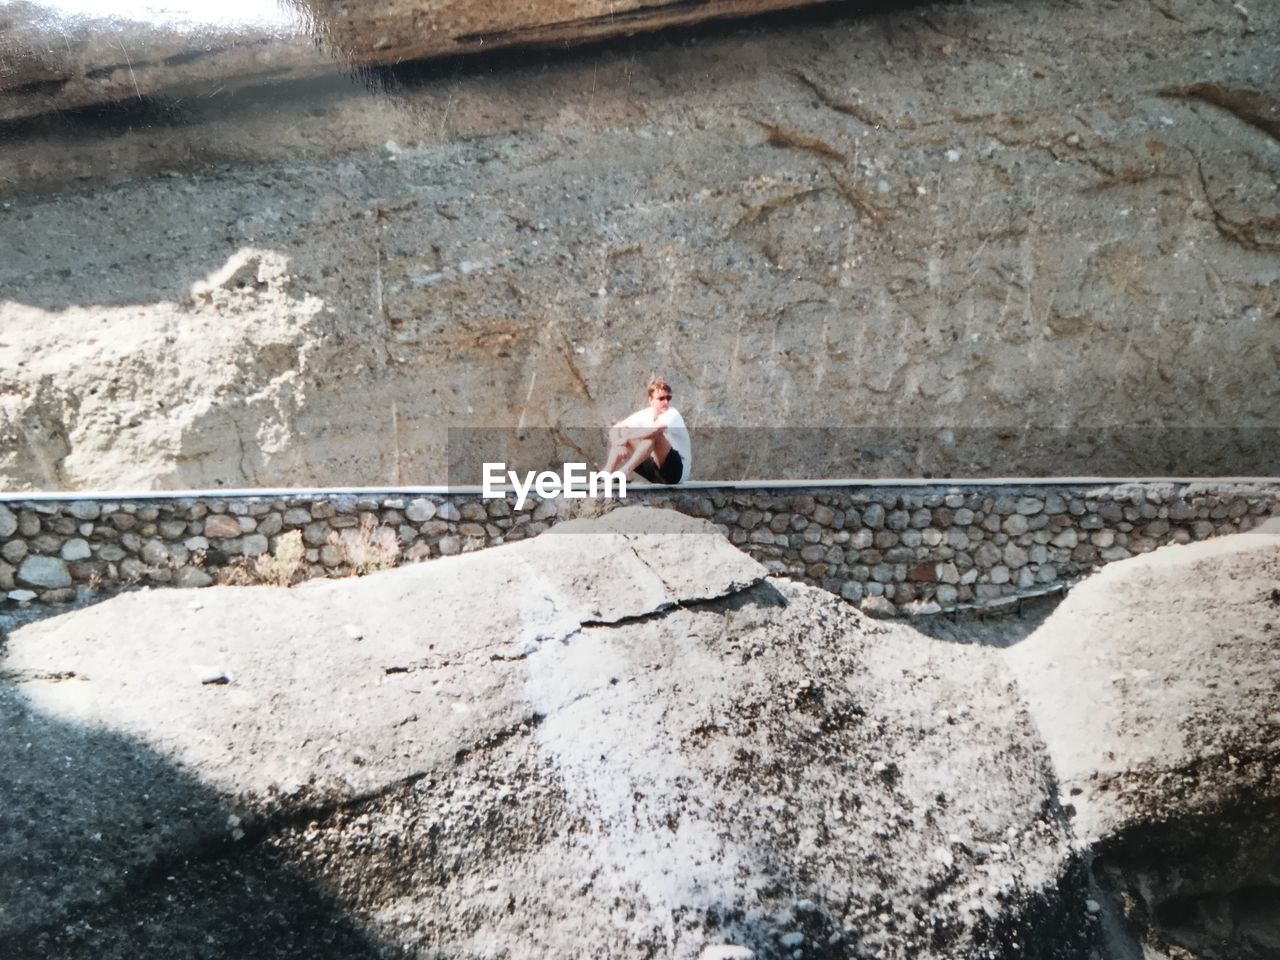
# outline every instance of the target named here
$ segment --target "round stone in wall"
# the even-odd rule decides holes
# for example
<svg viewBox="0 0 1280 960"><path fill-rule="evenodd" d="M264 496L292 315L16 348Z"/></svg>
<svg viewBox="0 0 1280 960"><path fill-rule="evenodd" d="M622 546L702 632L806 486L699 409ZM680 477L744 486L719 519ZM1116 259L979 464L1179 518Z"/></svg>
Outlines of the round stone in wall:
<svg viewBox="0 0 1280 960"><path fill-rule="evenodd" d="M1029 528L1029 523L1026 516L1022 514L1014 514L1009 516L1003 521L1002 526L1003 531L1011 536L1018 536L1026 532Z"/></svg>
<svg viewBox="0 0 1280 960"><path fill-rule="evenodd" d="M0 537L7 537L12 535L18 528L18 518L6 507L0 504Z"/></svg>
<svg viewBox="0 0 1280 960"><path fill-rule="evenodd" d="M409 502L404 511L405 518L414 523L425 522L434 518L437 512L437 507L432 501L422 498L418 498Z"/></svg>
<svg viewBox="0 0 1280 960"><path fill-rule="evenodd" d="M91 501L78 501L71 504L69 508L70 515L79 520L93 520L98 518L101 512L100 506L97 502Z"/></svg>
<svg viewBox="0 0 1280 960"><path fill-rule="evenodd" d="M64 561L59 558L32 554L26 557L21 564L16 575L17 581L27 586L45 589L54 589L72 586L72 579Z"/></svg>
<svg viewBox="0 0 1280 960"><path fill-rule="evenodd" d="M189 566L185 566L178 569L175 574L174 580L175 586L186 588L193 588L209 586L213 583L213 578L207 573L201 569Z"/></svg>
<svg viewBox="0 0 1280 960"><path fill-rule="evenodd" d="M77 538L69 540L63 544L60 553L63 560L72 561L87 559L91 556L91 551L88 542L83 539Z"/></svg>
<svg viewBox="0 0 1280 960"><path fill-rule="evenodd" d="M995 566L1001 559L1001 552L999 548L990 543L984 542L974 552L973 559L977 566L985 569Z"/></svg>
<svg viewBox="0 0 1280 960"><path fill-rule="evenodd" d="M223 514L212 514L204 521L204 536L209 539L233 539L241 536L243 532L240 522L236 517Z"/></svg>

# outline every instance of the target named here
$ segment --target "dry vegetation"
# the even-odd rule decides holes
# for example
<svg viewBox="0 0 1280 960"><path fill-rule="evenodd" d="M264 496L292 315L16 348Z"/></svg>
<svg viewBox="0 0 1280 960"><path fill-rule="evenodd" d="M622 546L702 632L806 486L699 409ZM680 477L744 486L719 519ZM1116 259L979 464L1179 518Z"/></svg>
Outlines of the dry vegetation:
<svg viewBox="0 0 1280 960"><path fill-rule="evenodd" d="M218 581L224 585L242 586L260 584L281 587L291 586L306 577L306 553L300 531L290 531L277 538L274 551L254 558L243 557L218 572Z"/></svg>
<svg viewBox="0 0 1280 960"><path fill-rule="evenodd" d="M275 586L290 586L299 579L305 568L305 552L300 531L291 531L278 537L274 554L264 554L254 559L253 570L258 582Z"/></svg>
<svg viewBox="0 0 1280 960"><path fill-rule="evenodd" d="M401 552L401 543L392 528L378 525L372 517L365 516L358 527L330 534L329 543L341 552L341 563L352 574L361 575L390 568L396 565Z"/></svg>

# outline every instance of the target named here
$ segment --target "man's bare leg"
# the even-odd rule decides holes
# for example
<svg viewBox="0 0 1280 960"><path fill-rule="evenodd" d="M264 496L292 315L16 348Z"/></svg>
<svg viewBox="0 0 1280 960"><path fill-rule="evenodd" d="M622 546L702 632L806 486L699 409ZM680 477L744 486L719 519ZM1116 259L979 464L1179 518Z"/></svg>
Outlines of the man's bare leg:
<svg viewBox="0 0 1280 960"><path fill-rule="evenodd" d="M656 464L660 468L663 466L668 455L672 449L665 433L659 433L653 439L653 445L652 456Z"/></svg>
<svg viewBox="0 0 1280 960"><path fill-rule="evenodd" d="M632 451L630 456L619 468L624 474L629 475L647 458L652 457L659 470L672 449L664 434L659 434L654 437L632 442Z"/></svg>
<svg viewBox="0 0 1280 960"><path fill-rule="evenodd" d="M628 457L618 469L624 474L629 476L637 466L652 454L654 444L652 438L647 438L630 442L630 452Z"/></svg>
<svg viewBox="0 0 1280 960"><path fill-rule="evenodd" d="M613 444L608 453L603 468L607 473L620 471L627 475L634 472L635 468L648 457L652 457L659 468L664 464L671 447L664 434L659 434L652 438L622 441Z"/></svg>
<svg viewBox="0 0 1280 960"><path fill-rule="evenodd" d="M628 442L621 442L612 445L608 453L603 469L607 472L615 472L620 464L626 459L631 452L631 444Z"/></svg>

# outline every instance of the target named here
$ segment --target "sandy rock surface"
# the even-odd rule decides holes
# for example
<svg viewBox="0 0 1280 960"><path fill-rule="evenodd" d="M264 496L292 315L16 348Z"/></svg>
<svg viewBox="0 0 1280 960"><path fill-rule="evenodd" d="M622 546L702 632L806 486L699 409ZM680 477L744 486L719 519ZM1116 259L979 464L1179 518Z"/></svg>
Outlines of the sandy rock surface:
<svg viewBox="0 0 1280 960"><path fill-rule="evenodd" d="M743 28L623 43L567 56L525 55L445 68L400 68L369 86L342 78L129 102L95 121L55 116L2 129L7 165L0 191L0 481L13 490L446 482L449 428L595 428L589 439L561 444L574 459L599 459L599 428L636 408L649 375L665 372L693 429L750 428L697 458L702 478L922 474L1274 475L1278 275L1274 157L1276 6L1191 3L989 3L754 22ZM801 442L784 428L816 425L886 428L833 454L829 438ZM1098 431L1141 424L1118 439Z"/></svg>
<svg viewBox="0 0 1280 960"><path fill-rule="evenodd" d="M302 937L319 956L352 955L353 928L332 918L309 939L276 916L308 916L329 897L368 940L364 950L406 948L415 956L695 957L714 944L747 945L759 956L1003 956L1008 942L1034 936L1034 956L1079 956L1083 890L1040 746L995 651L954 646L870 621L833 596L783 581L764 581L762 569L693 520L687 533L567 533L438 563L286 592L264 589L134 594L15 632L3 660L5 709L36 746L7 750L0 771L10 824L0 856L25 868L4 874L2 943L8 956L118 956L130 949L132 924L144 919L160 946L198 930L216 956L249 927L261 930L260 956L284 955ZM220 921L266 873L280 901L245 910L234 933ZM475 604L478 581L498 585L490 605ZM157 886L172 902L148 899Z"/></svg>

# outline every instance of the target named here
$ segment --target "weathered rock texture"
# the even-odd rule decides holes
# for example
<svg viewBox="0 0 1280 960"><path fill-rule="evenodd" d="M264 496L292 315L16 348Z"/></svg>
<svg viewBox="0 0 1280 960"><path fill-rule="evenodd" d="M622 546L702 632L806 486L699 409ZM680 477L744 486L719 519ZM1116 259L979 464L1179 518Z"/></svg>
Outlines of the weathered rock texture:
<svg viewBox="0 0 1280 960"><path fill-rule="evenodd" d="M1280 6L1173 2L981 3L838 17L607 47L570 57L488 61L482 66L389 73L375 91L343 81L140 102L95 121L54 119L6 128L0 247L0 483L13 490L444 483L449 427L602 426L637 407L650 374L667 373L694 429L826 425L888 428L879 453L836 469L797 462L745 436L739 461L703 478L829 476L1001 475L1000 438L1027 438L1021 473L1091 476L1100 457L1111 475L1274 475L1280 300L1273 122ZM1178 439L1184 426L1258 430L1246 444ZM1080 441L1115 426L1141 426L1126 444Z"/></svg>
<svg viewBox="0 0 1280 960"><path fill-rule="evenodd" d="M1165 543L1186 543L1251 529L1280 511L1280 491L1275 484L1199 484L1062 485L1058 486L842 487L771 491L699 489L669 492L633 485L631 498L713 521L730 541L763 563L767 570L823 587L879 616L930 612L1036 593L1061 586L1106 563L1148 552ZM576 512L611 510L620 502L538 501L515 511L512 498L486 500L476 495L327 496L89 500L0 501L0 587L14 601L66 602L125 584L206 586L225 579L276 582L365 572L369 569L468 552L541 534ZM273 560L288 553L285 537L300 539L293 570Z"/></svg>
<svg viewBox="0 0 1280 960"><path fill-rule="evenodd" d="M194 95L220 87L231 90L285 75L297 78L333 72L341 63L312 44L296 20L269 12L253 26L207 25L195 31L186 23L148 23L144 11L114 16L72 16L39 4L16 0L0 9L0 121L15 121L57 111L95 106L162 94L173 96Z"/></svg>
<svg viewBox="0 0 1280 960"><path fill-rule="evenodd" d="M1129 928L1137 930L1149 957L1219 957L1262 960L1280 955L1280 636L1280 537L1273 532L1163 549L1105 569L1072 592L1042 627L1008 653L1019 687L1048 747L1063 804L1070 804L1078 837L1099 842L1092 870Z"/></svg>
<svg viewBox="0 0 1280 960"><path fill-rule="evenodd" d="M135 877L228 843L227 858L260 845L355 916L378 939L425 957L697 957L706 945L730 940L771 956L1004 956L1003 937L1039 936L1031 956L1080 956L1079 942L1055 939L1081 924L1083 894L1040 750L993 652L954 647L874 624L830 596L798 585L766 583L764 570L698 520L620 510L606 522L646 532L555 537L352 582L314 584L290 592L255 589L131 596L19 631L7 645L5 693L13 722L40 742L60 727L106 728L205 787L207 797L181 811L138 796L104 824L83 791L47 797L70 777L5 751L0 783L13 830L2 853L25 870L4 873L0 938L7 956L114 955L133 933L120 927ZM110 829L108 856L89 837ZM214 796L226 811L220 822L207 811Z"/></svg>
<svg viewBox="0 0 1280 960"><path fill-rule="evenodd" d="M724 17L740 17L814 4L820 0L542 0L518 5L502 0L436 0L428 6L396 0L352 4L323 0L293 0L273 15L269 8L257 14L272 27L265 35L262 27L208 25L198 31L144 21L146 16L125 12L109 18L69 17L39 5L20 1L7 4L0 20L0 52L7 55L0 77L0 121L148 96L195 94L201 89L234 89L268 81L297 80L346 69L397 64L406 61L481 53L512 46L567 45Z"/></svg>
<svg viewBox="0 0 1280 960"><path fill-rule="evenodd" d="M135 956L142 936L158 956L198 942L209 955L240 955L337 957L693 957L721 942L751 947L758 957L1089 957L1102 925L1087 903L1080 856L1193 811L1212 817L1223 802L1262 810L1275 801L1276 613L1269 591L1280 559L1280 536L1250 534L1125 562L1079 588L1069 602L1083 618L1056 612L1013 653L929 639L904 626L875 623L822 591L779 580L725 543L710 525L668 512L621 510L583 531L350 581L313 583L289 592L256 588L133 594L18 630L6 644L0 702L11 736L1 751L0 950L16 959ZM1188 754L1149 745L1193 703L1222 705L1186 724ZM1098 679L1097 661L1123 669L1133 707ZM1247 955L1200 944L1147 955L1227 959ZM1092 767L1125 792L1141 781L1141 802L1119 801L1087 773ZM1141 908L1130 917L1152 950L1169 946ZM1179 635L1166 627L1168 591L1181 593ZM1218 662L1205 670L1173 666L1211 649ZM1241 844L1262 820L1223 831ZM1143 883L1122 864L1106 882ZM1214 803L1186 803L1185 781ZM1079 725L1096 728L1097 740L1071 739ZM1212 684L1230 677L1244 682L1228 694ZM1062 642L1074 622L1083 636Z"/></svg>

